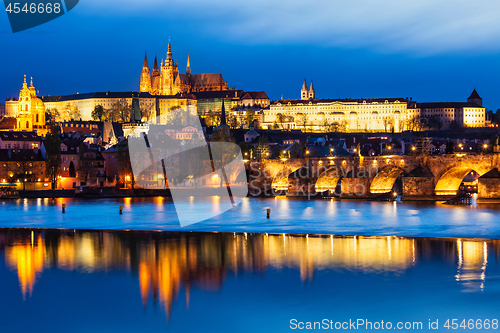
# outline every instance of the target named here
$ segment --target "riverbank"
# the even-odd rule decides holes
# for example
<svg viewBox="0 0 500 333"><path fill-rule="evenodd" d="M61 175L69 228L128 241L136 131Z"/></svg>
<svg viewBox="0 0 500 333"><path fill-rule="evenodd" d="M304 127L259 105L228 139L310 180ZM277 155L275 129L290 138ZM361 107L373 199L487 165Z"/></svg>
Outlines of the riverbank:
<svg viewBox="0 0 500 333"><path fill-rule="evenodd" d="M95 188L84 193L76 194L74 189L68 190L33 190L19 191L20 198L26 198L30 199L39 198L71 198L75 197L86 198L113 198L136 197L142 197L171 196L170 190L146 189L127 189L105 188Z"/></svg>

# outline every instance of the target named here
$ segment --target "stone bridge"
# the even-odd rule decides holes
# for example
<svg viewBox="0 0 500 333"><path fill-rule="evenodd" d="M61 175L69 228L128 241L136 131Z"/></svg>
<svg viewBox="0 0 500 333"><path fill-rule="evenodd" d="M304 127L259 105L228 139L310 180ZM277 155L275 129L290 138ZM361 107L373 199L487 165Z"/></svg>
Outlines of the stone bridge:
<svg viewBox="0 0 500 333"><path fill-rule="evenodd" d="M367 199L392 191L395 183L398 178L402 179L402 200L445 200L456 195L464 177L473 170L480 176L486 175L478 179L478 194L480 199L500 199L500 179L497 179L499 164L499 154L450 154L448 155L387 155L370 157L358 156L271 160L251 161L249 167L249 187L251 195L259 195L270 196L274 195L301 196L338 196L342 198Z"/></svg>

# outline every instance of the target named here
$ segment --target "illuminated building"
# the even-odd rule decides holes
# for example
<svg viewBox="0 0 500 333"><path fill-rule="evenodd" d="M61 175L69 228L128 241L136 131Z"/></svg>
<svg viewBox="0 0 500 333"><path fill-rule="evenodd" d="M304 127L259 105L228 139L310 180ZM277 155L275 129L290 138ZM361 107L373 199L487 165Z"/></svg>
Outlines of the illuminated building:
<svg viewBox="0 0 500 333"><path fill-rule="evenodd" d="M458 127L485 127L485 117L486 111L484 107L482 107L482 99L474 89L466 102L448 102L426 103L417 103L416 107L420 117L428 119L437 118L441 123L442 129L448 129L452 128L454 123Z"/></svg>
<svg viewBox="0 0 500 333"><path fill-rule="evenodd" d="M301 99L287 100L278 100L271 104L269 110L264 110L264 117L262 128L271 128L288 130L293 129L300 129L316 132L401 132L405 130L420 130L428 127L438 129L450 129L454 123L459 127L485 127L485 109L482 105L482 101L475 89L465 103L460 102L417 103L410 99L402 98L341 99L316 99L313 85L308 89L305 80L301 90Z"/></svg>
<svg viewBox="0 0 500 333"><path fill-rule="evenodd" d="M146 53L144 60L140 83L140 91L150 93L154 95L174 95L182 93L188 93L204 91L214 91L227 90L227 84L220 73L208 74L191 74L189 54L187 58L186 74L179 73L177 62L173 61L170 41L169 39L167 57L164 63L163 60L159 69L156 56L152 73L150 72Z"/></svg>
<svg viewBox="0 0 500 333"><path fill-rule="evenodd" d="M16 130L21 131L36 131L38 135L45 136L49 130L45 123L45 107L43 101L36 96L36 91L33 85L33 80L31 79L30 87L28 88L25 74L23 84L18 100L11 100L6 102L5 110L5 114L10 117L15 117L17 120L15 127Z"/></svg>

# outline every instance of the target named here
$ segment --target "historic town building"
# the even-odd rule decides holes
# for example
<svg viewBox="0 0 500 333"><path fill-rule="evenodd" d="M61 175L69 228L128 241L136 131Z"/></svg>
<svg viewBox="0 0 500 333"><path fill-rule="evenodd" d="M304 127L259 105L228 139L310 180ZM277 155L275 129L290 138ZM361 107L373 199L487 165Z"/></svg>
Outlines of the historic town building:
<svg viewBox="0 0 500 333"><path fill-rule="evenodd" d="M433 119L439 119L442 129L449 129L454 127L485 127L485 109L482 105L482 99L477 92L475 88L466 102L445 102L423 103L417 103L416 107L420 118L428 120Z"/></svg>
<svg viewBox="0 0 500 333"><path fill-rule="evenodd" d="M158 66L156 54L152 73L150 70L147 59L147 53L145 55L140 83L140 92L147 92L156 95L174 95L182 93L188 93L206 91L214 91L227 90L227 84L220 73L206 74L191 74L189 54L187 58L186 74L179 73L178 67L178 63L173 60L170 41L169 39L167 57L164 63L163 59L159 68Z"/></svg>

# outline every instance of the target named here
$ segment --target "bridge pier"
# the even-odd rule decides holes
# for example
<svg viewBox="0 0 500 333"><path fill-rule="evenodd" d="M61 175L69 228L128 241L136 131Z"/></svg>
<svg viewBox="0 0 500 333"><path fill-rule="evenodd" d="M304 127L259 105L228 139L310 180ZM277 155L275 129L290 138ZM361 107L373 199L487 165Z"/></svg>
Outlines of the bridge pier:
<svg viewBox="0 0 500 333"><path fill-rule="evenodd" d="M417 201L428 200L436 200L436 196L434 194L435 182L435 178L431 171L428 167L424 168L420 166L403 177L403 191L401 200L406 201L419 200Z"/></svg>
<svg viewBox="0 0 500 333"><path fill-rule="evenodd" d="M478 178L478 197L477 202L478 204L483 203L500 203L500 174L499 169L495 168L482 176Z"/></svg>
<svg viewBox="0 0 500 333"><path fill-rule="evenodd" d="M341 192L340 199L369 199L377 195L370 194L370 179L368 178L343 177L341 180Z"/></svg>

